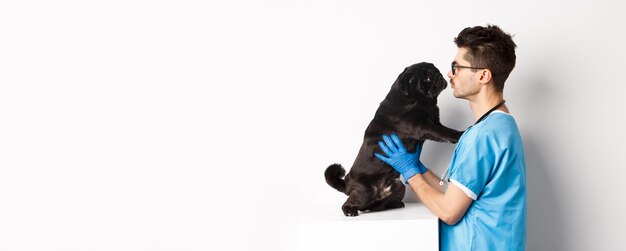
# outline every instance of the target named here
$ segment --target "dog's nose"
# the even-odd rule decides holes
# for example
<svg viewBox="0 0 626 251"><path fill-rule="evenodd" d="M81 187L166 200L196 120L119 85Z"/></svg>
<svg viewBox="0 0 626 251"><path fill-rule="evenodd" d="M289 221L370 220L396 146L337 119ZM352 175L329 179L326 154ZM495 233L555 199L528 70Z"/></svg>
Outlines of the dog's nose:
<svg viewBox="0 0 626 251"><path fill-rule="evenodd" d="M444 88L444 90L447 86L447 82L443 76L441 75L440 74L439 82L441 82L443 84Z"/></svg>

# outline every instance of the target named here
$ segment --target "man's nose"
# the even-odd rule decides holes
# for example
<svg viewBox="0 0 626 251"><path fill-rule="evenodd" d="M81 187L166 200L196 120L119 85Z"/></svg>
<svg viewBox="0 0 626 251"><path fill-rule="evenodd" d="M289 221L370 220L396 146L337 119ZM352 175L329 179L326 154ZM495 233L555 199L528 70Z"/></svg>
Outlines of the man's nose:
<svg viewBox="0 0 626 251"><path fill-rule="evenodd" d="M450 70L447 72L447 76L451 79L452 79L454 75L452 75L452 70Z"/></svg>

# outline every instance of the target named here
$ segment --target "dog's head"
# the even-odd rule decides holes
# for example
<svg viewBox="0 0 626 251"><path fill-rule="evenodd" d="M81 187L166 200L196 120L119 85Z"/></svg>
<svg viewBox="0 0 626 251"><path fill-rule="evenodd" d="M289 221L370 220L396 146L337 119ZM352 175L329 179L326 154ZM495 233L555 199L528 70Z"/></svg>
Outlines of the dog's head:
<svg viewBox="0 0 626 251"><path fill-rule="evenodd" d="M414 99L430 99L428 100L436 99L439 94L448 86L446 81L440 72L432 63L422 62L407 67L400 75L396 81L397 86L404 95Z"/></svg>

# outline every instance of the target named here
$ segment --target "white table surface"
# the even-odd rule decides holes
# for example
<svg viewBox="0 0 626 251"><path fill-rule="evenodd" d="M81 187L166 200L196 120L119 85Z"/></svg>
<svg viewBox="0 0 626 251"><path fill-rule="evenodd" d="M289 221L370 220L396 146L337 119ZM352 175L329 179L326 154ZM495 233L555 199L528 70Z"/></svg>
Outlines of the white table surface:
<svg viewBox="0 0 626 251"><path fill-rule="evenodd" d="M426 206L421 203L405 203L405 208L394 209L376 212L359 212L359 215L355 217L350 217L344 216L341 208L342 204L326 204L307 209L305 210L306 214L300 216L300 221L346 221L344 222L357 221L388 220L389 221L412 220L437 220L437 218Z"/></svg>
<svg viewBox="0 0 626 251"><path fill-rule="evenodd" d="M361 213L355 217L346 217L341 210L341 204L334 205L322 205L307 209L299 221L298 246L299 250L358 250L362 251L373 250L438 250L438 219L430 210L420 203L405 203L405 208L374 212Z"/></svg>

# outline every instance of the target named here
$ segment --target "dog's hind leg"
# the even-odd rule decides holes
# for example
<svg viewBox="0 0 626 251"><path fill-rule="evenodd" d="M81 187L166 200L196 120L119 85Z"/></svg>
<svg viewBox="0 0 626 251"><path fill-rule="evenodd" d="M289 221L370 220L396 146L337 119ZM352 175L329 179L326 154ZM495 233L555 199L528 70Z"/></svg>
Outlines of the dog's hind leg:
<svg viewBox="0 0 626 251"><path fill-rule="evenodd" d="M363 211L368 209L368 207L374 199L375 195L373 189L358 182L351 183L351 187L347 201L342 205L342 210L345 216L358 216L358 212L359 210Z"/></svg>
<svg viewBox="0 0 626 251"><path fill-rule="evenodd" d="M381 211L389 209L402 208L405 206L402 200L405 194L405 187L400 180L395 180L392 184L390 188L391 193L387 196L377 201L370 206L369 211Z"/></svg>
<svg viewBox="0 0 626 251"><path fill-rule="evenodd" d="M405 192L405 187L400 180L396 180L392 185L391 189L392 193L389 197L386 198L385 209L403 208L405 206L402 200L404 198Z"/></svg>

